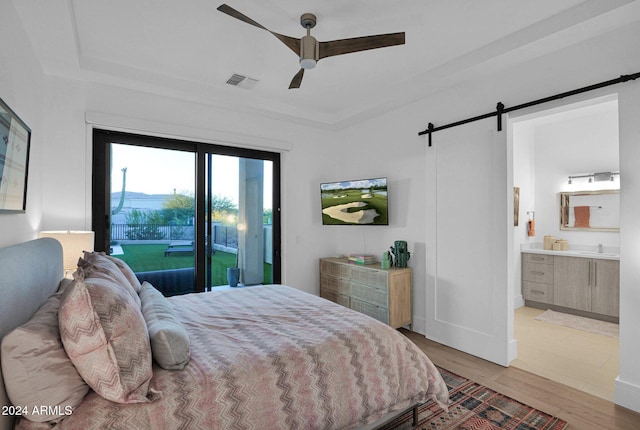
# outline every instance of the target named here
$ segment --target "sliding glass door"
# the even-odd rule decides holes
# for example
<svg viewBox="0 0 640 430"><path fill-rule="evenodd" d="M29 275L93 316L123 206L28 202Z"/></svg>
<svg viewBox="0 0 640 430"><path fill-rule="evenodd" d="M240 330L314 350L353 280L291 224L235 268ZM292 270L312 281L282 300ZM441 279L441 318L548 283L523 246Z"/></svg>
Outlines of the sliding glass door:
<svg viewBox="0 0 640 430"><path fill-rule="evenodd" d="M93 224L96 235L96 249L104 251L127 262L141 280L147 280L166 295L203 291L229 284L227 273L229 268L238 268L240 286L280 282L279 223L279 154L191 142L96 130L94 135L93 188Z"/></svg>

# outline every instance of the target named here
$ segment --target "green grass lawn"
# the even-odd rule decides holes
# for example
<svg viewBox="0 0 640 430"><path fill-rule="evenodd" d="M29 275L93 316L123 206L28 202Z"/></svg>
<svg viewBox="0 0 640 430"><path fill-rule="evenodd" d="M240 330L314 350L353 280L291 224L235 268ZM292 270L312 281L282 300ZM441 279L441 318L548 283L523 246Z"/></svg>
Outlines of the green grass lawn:
<svg viewBox="0 0 640 430"><path fill-rule="evenodd" d="M195 267L194 255L190 253L180 254L176 254L165 256L164 253L167 248L166 244L129 244L121 246L124 252L124 255L113 255L128 264L134 272L141 272L174 269ZM212 286L221 285L227 285L227 280L226 269L235 265L236 254L217 251L211 258L212 278ZM271 264L264 263L264 283L270 283L272 278L272 268Z"/></svg>

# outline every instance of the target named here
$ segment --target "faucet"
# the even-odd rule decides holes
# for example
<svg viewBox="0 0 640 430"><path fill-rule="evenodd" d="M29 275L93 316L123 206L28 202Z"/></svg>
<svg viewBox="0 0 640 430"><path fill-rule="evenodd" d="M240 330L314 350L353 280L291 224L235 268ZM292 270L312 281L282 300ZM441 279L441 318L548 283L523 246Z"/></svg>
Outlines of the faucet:
<svg viewBox="0 0 640 430"><path fill-rule="evenodd" d="M603 246L604 245L600 244L598 246L598 253L603 253Z"/></svg>

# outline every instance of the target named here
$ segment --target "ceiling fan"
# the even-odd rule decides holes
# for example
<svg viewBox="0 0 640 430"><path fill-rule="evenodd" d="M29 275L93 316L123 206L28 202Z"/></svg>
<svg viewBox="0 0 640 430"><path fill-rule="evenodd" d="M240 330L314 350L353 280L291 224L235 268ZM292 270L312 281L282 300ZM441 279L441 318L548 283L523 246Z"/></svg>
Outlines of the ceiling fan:
<svg viewBox="0 0 640 430"><path fill-rule="evenodd" d="M310 33L310 29L315 27L317 21L316 16L310 13L303 14L300 18L300 25L307 30L307 35L299 39L280 34L270 30L224 3L216 9L239 20L269 32L281 41L295 53L299 56L299 60L301 67L300 71L294 76L288 89L299 88L301 84L305 69L312 69L320 59L349 53L392 46L405 44L405 33L403 32L335 40L324 42L318 42Z"/></svg>

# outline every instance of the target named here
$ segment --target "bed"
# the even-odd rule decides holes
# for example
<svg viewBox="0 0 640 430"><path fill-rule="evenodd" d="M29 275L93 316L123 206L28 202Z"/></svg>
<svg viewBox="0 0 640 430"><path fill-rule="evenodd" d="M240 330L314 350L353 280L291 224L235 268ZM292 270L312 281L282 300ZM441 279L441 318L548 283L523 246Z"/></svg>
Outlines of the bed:
<svg viewBox="0 0 640 430"><path fill-rule="evenodd" d="M63 276L61 247L54 239L43 238L0 249L0 337L4 337L18 327L28 326L37 310L47 307L53 298L59 301L60 330L66 352L90 387L76 389L77 405L70 400L35 410L32 406L10 405L11 389L0 379L0 403L3 408L0 418L0 429L79 428L193 429L334 428L373 428L429 399L433 399L445 408L448 401L447 388L436 368L421 350L397 331L364 315L318 297L283 285L268 285L162 298L166 312L174 317L187 339L187 359L174 351L169 354L179 367L165 368L166 355L157 358L153 335L140 334L126 340L126 346L148 343L153 347L153 357L139 353L132 362L144 362L151 369L144 382L127 393L103 393L103 385L91 385L91 377L82 372L87 362L79 362L64 321L80 313L73 301L77 291L94 291L91 286L82 290L76 284L99 285L101 281L88 276L103 276L92 265L84 269L87 278L61 282ZM52 421L38 422L29 419L43 420L33 412L54 414ZM144 282L136 297L153 288ZM135 365L129 374L136 378L143 373ZM137 304L147 319L145 299ZM131 303L130 292L117 291ZM135 330L129 327L124 335L134 336ZM3 361L2 369L7 372L8 364ZM152 322L146 320L151 334Z"/></svg>

